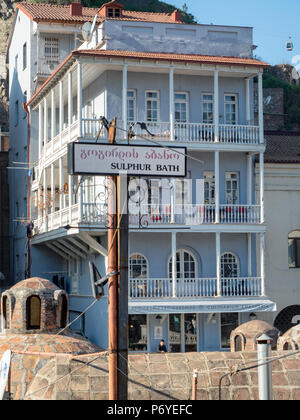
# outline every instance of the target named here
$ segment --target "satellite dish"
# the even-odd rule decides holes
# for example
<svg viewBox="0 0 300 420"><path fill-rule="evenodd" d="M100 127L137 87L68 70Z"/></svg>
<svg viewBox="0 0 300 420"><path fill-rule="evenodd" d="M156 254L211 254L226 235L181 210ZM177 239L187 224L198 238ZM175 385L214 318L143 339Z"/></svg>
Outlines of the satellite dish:
<svg viewBox="0 0 300 420"><path fill-rule="evenodd" d="M273 97L269 96L265 99L265 103L264 101L265 105L269 105L272 99L272 98Z"/></svg>
<svg viewBox="0 0 300 420"><path fill-rule="evenodd" d="M89 40L90 42L91 34L91 30L92 26L90 22L85 22L83 26L82 27L82 36L84 40L88 42Z"/></svg>

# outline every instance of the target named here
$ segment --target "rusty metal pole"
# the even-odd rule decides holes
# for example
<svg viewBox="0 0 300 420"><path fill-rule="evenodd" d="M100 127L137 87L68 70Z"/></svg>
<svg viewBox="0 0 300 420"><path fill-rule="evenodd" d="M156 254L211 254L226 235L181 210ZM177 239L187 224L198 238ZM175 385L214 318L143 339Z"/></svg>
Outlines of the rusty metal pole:
<svg viewBox="0 0 300 420"><path fill-rule="evenodd" d="M108 285L108 293L109 297L108 302L108 329L109 335L108 339L109 351L109 400L118 400L118 276L117 274L109 278ZM118 262L117 233L117 216L116 212L117 208L117 198L116 194L117 188L117 176L108 176L108 273L117 272ZM115 140L116 130L116 119L114 119L109 129L109 143L113 144Z"/></svg>
<svg viewBox="0 0 300 420"><path fill-rule="evenodd" d="M197 391L198 375L198 371L196 370L195 369L193 374L192 391L192 400L197 400Z"/></svg>

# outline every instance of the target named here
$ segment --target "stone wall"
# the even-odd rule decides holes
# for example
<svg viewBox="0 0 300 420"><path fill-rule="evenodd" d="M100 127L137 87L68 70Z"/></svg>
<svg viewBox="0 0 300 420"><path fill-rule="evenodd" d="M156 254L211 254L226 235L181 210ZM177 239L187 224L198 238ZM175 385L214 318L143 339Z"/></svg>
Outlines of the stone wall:
<svg viewBox="0 0 300 420"><path fill-rule="evenodd" d="M129 355L129 369L128 400L190 400L192 393L192 376L195 368L199 373L197 392L197 400L219 400L219 380L222 375L229 372L231 368L239 366L248 366L254 363L257 357L257 353L236 353L216 352L218 353L152 354ZM95 356L89 356L90 365L86 364L87 358L78 358L71 360L66 357L59 357L51 359L35 376L33 381L27 392L25 399L46 400L108 400L108 358L103 356L95 361ZM275 400L300 400L300 355L272 362L273 396ZM258 400L258 376L257 369L253 369L225 378L222 382L222 400ZM272 352L272 356L279 356L287 353Z"/></svg>

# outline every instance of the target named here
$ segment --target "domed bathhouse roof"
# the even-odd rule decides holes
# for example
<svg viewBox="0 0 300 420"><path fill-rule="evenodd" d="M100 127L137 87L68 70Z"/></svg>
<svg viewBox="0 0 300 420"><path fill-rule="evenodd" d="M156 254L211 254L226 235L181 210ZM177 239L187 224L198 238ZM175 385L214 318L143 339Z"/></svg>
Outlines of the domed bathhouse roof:
<svg viewBox="0 0 300 420"><path fill-rule="evenodd" d="M257 338L264 334L268 335L272 340L272 349L276 349L277 343L278 333L277 329L266 322L261 320L253 320L242 324L232 331L230 338L231 352L242 351L251 352L256 351L257 347L257 343L256 342Z"/></svg>
<svg viewBox="0 0 300 420"><path fill-rule="evenodd" d="M291 350L295 351L300 349L300 324L297 324L284 333L278 340L278 350Z"/></svg>

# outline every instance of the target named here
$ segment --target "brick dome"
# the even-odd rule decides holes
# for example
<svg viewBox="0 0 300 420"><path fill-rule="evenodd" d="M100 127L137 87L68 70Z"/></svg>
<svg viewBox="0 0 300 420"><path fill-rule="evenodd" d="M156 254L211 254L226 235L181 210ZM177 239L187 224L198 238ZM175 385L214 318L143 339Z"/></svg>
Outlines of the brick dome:
<svg viewBox="0 0 300 420"><path fill-rule="evenodd" d="M21 281L2 294L1 302L2 328L9 334L21 333L25 334L40 333L58 330L65 327L68 321L68 297L66 292L58 287L48 280L36 277Z"/></svg>
<svg viewBox="0 0 300 420"><path fill-rule="evenodd" d="M300 324L297 324L297 325L291 328L282 335L278 340L278 350L291 350L295 351L300 349Z"/></svg>
<svg viewBox="0 0 300 420"><path fill-rule="evenodd" d="M276 349L277 344L278 330L266 322L261 320L253 320L242 324L235 329L231 333L230 340L231 350L232 352L239 351L256 351L257 346L256 339L263 334L267 334L272 340L272 349Z"/></svg>

